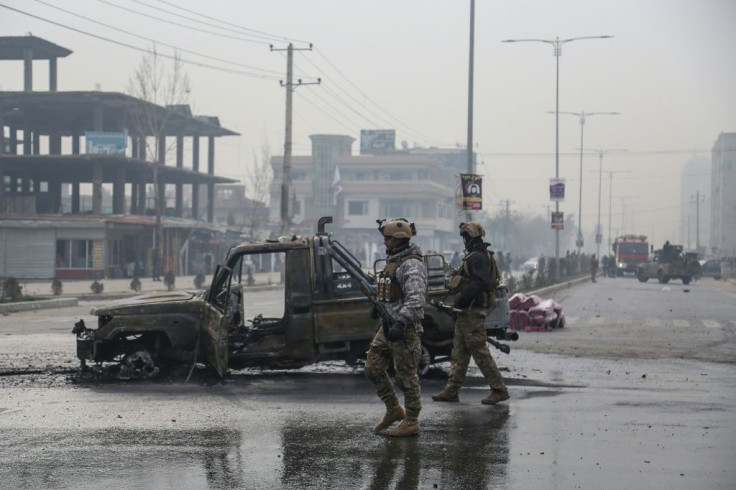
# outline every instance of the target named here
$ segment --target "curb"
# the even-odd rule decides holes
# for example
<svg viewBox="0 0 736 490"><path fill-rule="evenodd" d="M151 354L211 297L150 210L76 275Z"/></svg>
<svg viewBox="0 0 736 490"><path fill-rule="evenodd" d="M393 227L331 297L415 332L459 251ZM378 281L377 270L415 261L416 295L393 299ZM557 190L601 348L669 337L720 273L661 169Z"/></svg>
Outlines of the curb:
<svg viewBox="0 0 736 490"><path fill-rule="evenodd" d="M68 297L66 298L51 299L45 300L31 301L11 303L0 304L0 314L4 314L28 311L32 311L40 309L58 308L78 305L78 298L74 297Z"/></svg>

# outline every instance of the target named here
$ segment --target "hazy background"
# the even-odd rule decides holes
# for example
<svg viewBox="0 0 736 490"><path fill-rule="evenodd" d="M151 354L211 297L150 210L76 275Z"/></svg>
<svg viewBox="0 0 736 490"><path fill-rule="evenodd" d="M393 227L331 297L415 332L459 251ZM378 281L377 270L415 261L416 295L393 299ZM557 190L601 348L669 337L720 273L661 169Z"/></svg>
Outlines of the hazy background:
<svg viewBox="0 0 736 490"><path fill-rule="evenodd" d="M221 125L241 133L242 137L220 138L217 149L217 174L243 180L265 141L273 155L283 154L285 94L278 81L285 78L286 54L268 47L285 48L290 40L299 49L313 42L314 50L295 52L295 77L310 82L321 76L322 84L297 88L294 100L294 154L310 154L310 133L346 133L358 139L360 129L397 129L397 144L445 147L466 146L467 126L469 0L260 0L161 1L157 0L0 0L0 4L59 24L54 24L0 6L1 35L35 35L75 51L59 63L59 90L101 90L122 92L144 53L63 27L69 27L145 50L156 40L159 53L172 54L176 45L184 61L212 65L218 69L186 64L192 87L190 102L195 113L220 116ZM585 127L585 148L611 150L603 159L604 170L624 171L613 176L612 220L614 231L624 219L627 231L648 234L656 244L680 237L680 191L682 166L693 157L708 158L719 132L736 132L736 3L732 0L527 0L500 1L476 0L474 140L484 178L484 209L495 212L504 199L515 212L544 215L548 212L548 178L554 177L555 117L547 112L555 109L555 62L552 45L540 43L502 43L502 39L543 38L613 35L613 39L576 41L565 45L560 60L560 111L621 113L589 117ZM567 181L567 200L560 205L566 216L578 213L580 124L577 116L560 115L560 176ZM584 155L582 224L588 238L598 217L598 155ZM0 62L0 90L22 90L22 62ZM34 63L34 89L48 90L47 63ZM601 211L604 234L608 225L609 177L604 174ZM83 17L120 29L102 26ZM627 209L622 217L622 196Z"/></svg>

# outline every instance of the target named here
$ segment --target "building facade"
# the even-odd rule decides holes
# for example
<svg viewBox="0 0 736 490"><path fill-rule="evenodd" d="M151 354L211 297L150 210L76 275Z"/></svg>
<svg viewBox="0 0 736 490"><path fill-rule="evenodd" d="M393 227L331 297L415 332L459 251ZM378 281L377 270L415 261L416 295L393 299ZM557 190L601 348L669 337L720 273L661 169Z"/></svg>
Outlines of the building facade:
<svg viewBox="0 0 736 490"><path fill-rule="evenodd" d="M56 90L56 59L69 55L71 51L29 34L22 37L0 37L0 60L23 60L24 91L0 91L0 276L27 279L89 279L150 273L155 257L161 257L161 273L191 274L201 257L216 247L220 230L214 219L215 184L234 182L215 174L215 141L218 137L238 134L220 126L217 117L193 115L187 105L164 107L120 93L102 92L60 92ZM35 60L49 60L49 91L32 91L33 64ZM191 152L185 152L184 139L191 140ZM157 124L140 124L143 117L155 120ZM200 156L205 146L206 154L200 171Z"/></svg>
<svg viewBox="0 0 736 490"><path fill-rule="evenodd" d="M710 240L711 210L711 159L705 156L691 158L683 167L681 183L681 195L680 199L681 211L680 228L681 232L680 243L689 251L694 251L706 257L711 254Z"/></svg>
<svg viewBox="0 0 736 490"><path fill-rule="evenodd" d="M715 255L726 257L736 257L736 133L721 133L717 139L712 150L711 193L711 209L710 220L711 224L710 245Z"/></svg>
<svg viewBox="0 0 736 490"><path fill-rule="evenodd" d="M398 151L385 151L378 154L352 155L353 138L346 135L312 135L312 155L292 157L293 203L293 228L295 233L313 233L320 216L332 216L334 225L331 229L337 238L365 264L372 264L375 258L385 254L375 220L403 217L415 222L418 235L413 239L425 251L462 250L462 243L458 235L458 225L461 220L456 204L457 181L465 163L465 150L417 149ZM281 190L283 156L274 156L271 161L274 178L270 191L270 221L278 230Z"/></svg>

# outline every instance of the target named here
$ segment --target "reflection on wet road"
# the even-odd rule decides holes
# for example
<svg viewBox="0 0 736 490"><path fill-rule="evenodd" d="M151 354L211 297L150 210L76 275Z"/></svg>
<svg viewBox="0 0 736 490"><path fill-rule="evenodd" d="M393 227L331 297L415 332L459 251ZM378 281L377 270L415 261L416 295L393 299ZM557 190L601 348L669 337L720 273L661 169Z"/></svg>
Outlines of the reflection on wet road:
<svg viewBox="0 0 736 490"><path fill-rule="evenodd" d="M418 438L394 439L371 433L383 409L360 371L294 372L235 371L225 384L116 383L70 386L62 379L25 381L0 377L0 428L2 432L0 481L11 488L95 488L108 487L161 488L553 488L728 488L736 478L733 462L736 451L736 371L733 366L673 360L643 361L575 358L520 352L504 360L512 397L509 403L487 408L479 402L488 393L477 376L460 393L461 403L433 404L429 395L441 389L445 380L440 376L423 380L422 431Z"/></svg>

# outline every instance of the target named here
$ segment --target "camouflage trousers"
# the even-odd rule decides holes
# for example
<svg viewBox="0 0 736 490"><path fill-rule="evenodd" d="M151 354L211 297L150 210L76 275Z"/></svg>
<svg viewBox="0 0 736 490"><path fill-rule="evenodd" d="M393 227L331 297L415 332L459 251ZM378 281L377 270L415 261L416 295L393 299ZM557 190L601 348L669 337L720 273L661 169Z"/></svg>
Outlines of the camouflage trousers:
<svg viewBox="0 0 736 490"><path fill-rule="evenodd" d="M370 345L365 365L365 374L367 378L373 385L379 398L386 404L387 408L399 403L394 387L387 372L390 362L394 361L396 372L396 381L404 395L406 418L411 419L417 419L421 409L421 392L418 374L418 366L421 356L421 334L418 330L416 325L407 325L405 329L404 338L395 342L386 341L382 328L379 328Z"/></svg>
<svg viewBox="0 0 736 490"><path fill-rule="evenodd" d="M464 383L471 356L474 360L489 385L493 389L504 389L505 386L499 370L489 350L484 324L487 314L487 310L483 308L473 308L465 314L458 315L455 322L455 329L452 354L451 370L446 387L456 392Z"/></svg>

